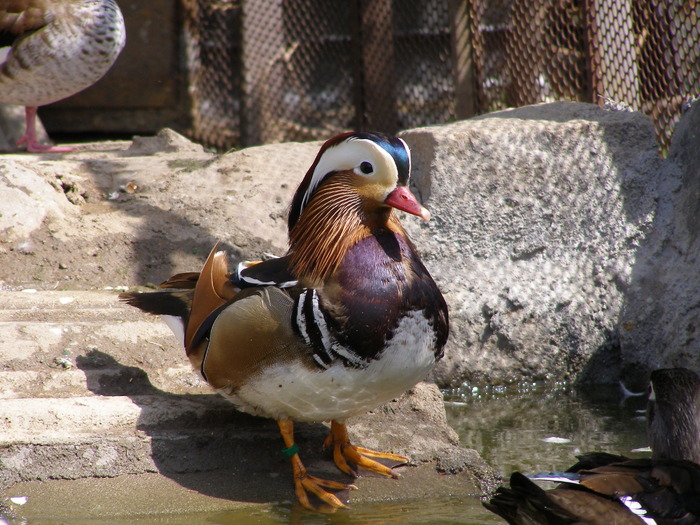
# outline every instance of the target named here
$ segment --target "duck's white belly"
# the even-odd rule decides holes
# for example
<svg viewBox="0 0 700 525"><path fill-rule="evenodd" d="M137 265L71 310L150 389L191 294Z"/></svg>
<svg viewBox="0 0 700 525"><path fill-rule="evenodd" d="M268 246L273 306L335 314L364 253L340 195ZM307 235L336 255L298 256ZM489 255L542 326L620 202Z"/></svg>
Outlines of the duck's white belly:
<svg viewBox="0 0 700 525"><path fill-rule="evenodd" d="M423 312L410 312L400 323L387 347L378 359L373 360L364 368L350 368L337 361L325 370L312 370L298 362L279 364L266 369L263 374L248 382L235 393L220 392L245 412L275 418L287 417L302 421L324 421L333 419L341 421L349 417L367 411L398 396L423 379L435 364L435 335Z"/></svg>

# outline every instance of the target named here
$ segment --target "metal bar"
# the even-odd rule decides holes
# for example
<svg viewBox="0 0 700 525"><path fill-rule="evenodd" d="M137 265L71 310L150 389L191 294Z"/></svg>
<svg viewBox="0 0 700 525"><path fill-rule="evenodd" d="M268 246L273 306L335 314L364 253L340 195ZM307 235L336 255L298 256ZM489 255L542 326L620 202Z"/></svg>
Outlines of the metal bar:
<svg viewBox="0 0 700 525"><path fill-rule="evenodd" d="M454 68L453 74L454 78L455 116L459 119L468 118L476 114L476 80L474 68L472 34L470 29L469 18L468 0L449 0L452 51Z"/></svg>
<svg viewBox="0 0 700 525"><path fill-rule="evenodd" d="M595 0L584 0L584 40L586 61L587 81L588 101L595 104L602 106L603 102L602 96L603 92L599 71L599 65L601 61L600 54L601 51L599 34L600 30L597 24L598 16L595 11L597 6Z"/></svg>
<svg viewBox="0 0 700 525"><path fill-rule="evenodd" d="M351 9L351 41L352 59L351 57L353 84L353 101L354 107L353 128L357 130L364 130L364 116L365 112L364 103L363 76L362 28L361 8L360 5L361 0L352 0Z"/></svg>
<svg viewBox="0 0 700 525"><path fill-rule="evenodd" d="M388 133L397 133L398 123L396 97L396 82L394 54L394 39L392 9L392 0L361 0L360 7L362 53L364 127Z"/></svg>
<svg viewBox="0 0 700 525"><path fill-rule="evenodd" d="M602 105L608 100L617 103L623 103L635 110L640 109L638 63L635 43L631 0L588 0L586 17L589 36L593 82L594 103Z"/></svg>
<svg viewBox="0 0 700 525"><path fill-rule="evenodd" d="M283 91L284 73L282 69L285 50L285 35L283 19L283 0L247 0L243 2L242 53L243 79L242 92L241 141L246 146L264 143L267 136L274 134L274 129L267 129L275 123L270 117L270 113L278 102L273 97L278 97Z"/></svg>

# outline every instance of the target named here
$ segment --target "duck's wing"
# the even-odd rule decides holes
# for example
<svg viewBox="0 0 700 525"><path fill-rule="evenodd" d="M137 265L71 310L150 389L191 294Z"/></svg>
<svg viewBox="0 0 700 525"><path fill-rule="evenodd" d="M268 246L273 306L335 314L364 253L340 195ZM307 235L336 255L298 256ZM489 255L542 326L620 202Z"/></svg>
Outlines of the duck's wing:
<svg viewBox="0 0 700 525"><path fill-rule="evenodd" d="M52 3L48 0L0 0L0 40L5 35L4 39L0 41L0 45L4 44L8 39L11 44L11 40L26 33L43 27L52 21L54 17L54 11L52 8Z"/></svg>
<svg viewBox="0 0 700 525"><path fill-rule="evenodd" d="M289 288L297 285L297 279L292 272L289 266L289 256L275 257L262 261L248 262L240 262L235 271L230 277L232 283L236 286L243 288L254 286L275 286L281 288Z"/></svg>

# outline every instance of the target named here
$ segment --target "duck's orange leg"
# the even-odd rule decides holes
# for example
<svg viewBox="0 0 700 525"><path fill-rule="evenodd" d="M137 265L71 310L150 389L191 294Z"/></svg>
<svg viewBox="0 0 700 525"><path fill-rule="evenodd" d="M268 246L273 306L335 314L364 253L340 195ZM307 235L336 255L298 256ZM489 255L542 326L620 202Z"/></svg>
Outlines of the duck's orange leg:
<svg viewBox="0 0 700 525"><path fill-rule="evenodd" d="M324 447L333 447L333 455L336 466L342 471L349 475L357 477L357 472L350 466L348 462L352 463L362 468L396 479L400 476L390 468L370 458L387 459L398 463L399 464L404 464L408 462L408 458L396 454L379 452L361 447L355 446L350 443L345 424L333 420L331 423L331 431L324 443Z"/></svg>
<svg viewBox="0 0 700 525"><path fill-rule="evenodd" d="M355 485L326 480L310 476L299 458L298 449L294 441L293 430L293 422L288 419L279 419L278 423L283 440L286 447L283 452L291 461L294 479L296 496L302 506L310 510L324 512L333 512L339 508L348 508L335 495L323 489L338 491L358 488ZM321 501L322 505L313 505L309 498L309 492Z"/></svg>

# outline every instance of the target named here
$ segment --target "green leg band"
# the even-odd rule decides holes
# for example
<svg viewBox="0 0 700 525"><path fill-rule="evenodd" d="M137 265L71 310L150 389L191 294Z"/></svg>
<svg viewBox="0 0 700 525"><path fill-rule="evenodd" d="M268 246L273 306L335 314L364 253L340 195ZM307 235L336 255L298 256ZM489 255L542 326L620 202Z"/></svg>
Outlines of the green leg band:
<svg viewBox="0 0 700 525"><path fill-rule="evenodd" d="M297 445L295 442L291 447L283 449L282 452L283 456L287 458L291 458L293 455L297 454L299 450Z"/></svg>

